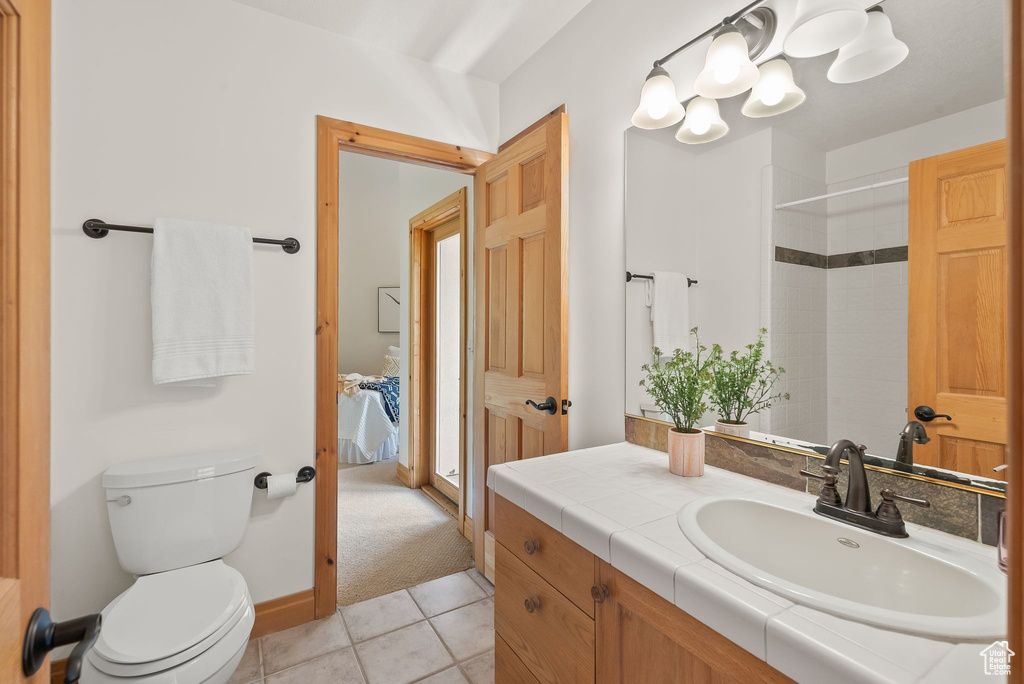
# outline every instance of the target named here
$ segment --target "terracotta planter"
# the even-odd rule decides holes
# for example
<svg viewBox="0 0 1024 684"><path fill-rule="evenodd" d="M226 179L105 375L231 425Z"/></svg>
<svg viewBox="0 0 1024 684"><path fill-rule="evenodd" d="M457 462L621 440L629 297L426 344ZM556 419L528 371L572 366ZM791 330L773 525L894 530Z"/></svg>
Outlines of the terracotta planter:
<svg viewBox="0 0 1024 684"><path fill-rule="evenodd" d="M749 425L746 423L723 422L722 420L717 420L715 426L715 431L719 433L745 438L749 438Z"/></svg>
<svg viewBox="0 0 1024 684"><path fill-rule="evenodd" d="M668 433L669 471L676 475L687 477L698 477L703 476L705 451L705 435L703 431L695 430L691 433L678 432L675 428L671 428Z"/></svg>

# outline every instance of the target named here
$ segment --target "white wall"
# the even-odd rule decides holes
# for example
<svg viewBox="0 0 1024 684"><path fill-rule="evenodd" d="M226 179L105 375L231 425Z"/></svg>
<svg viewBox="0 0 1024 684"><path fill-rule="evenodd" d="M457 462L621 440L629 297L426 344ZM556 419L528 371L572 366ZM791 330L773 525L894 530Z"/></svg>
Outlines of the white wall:
<svg viewBox="0 0 1024 684"><path fill-rule="evenodd" d="M668 144L632 129L625 133L626 163L625 270L647 275L657 270L686 273L696 279L698 266L696 211L698 204L698 158L677 143ZM641 405L654 403L639 383L643 375L642 366L652 360L653 339L650 308L646 304L646 281L638 279L624 285L626 301L625 370L625 413L641 416ZM699 291L689 288L689 299L691 325L699 321ZM620 274L620 282L624 282L624 274Z"/></svg>
<svg viewBox="0 0 1024 684"><path fill-rule="evenodd" d="M831 184L904 166L912 161L1000 139L1006 136L1006 100L1002 99L947 116L831 151L826 154L826 183Z"/></svg>
<svg viewBox="0 0 1024 684"><path fill-rule="evenodd" d="M483 150L497 148L497 87L226 0L182 0L174 3L121 0L55 0L53 9L52 308L52 611L58 620L98 611L132 581L117 565L99 481L104 469L118 462L250 444L260 447L261 467L278 473L314 462L315 228L315 116L320 114ZM297 237L304 247L291 256L274 247L255 247L258 364L256 375L226 379L215 389L153 387L150 374L151 347L149 290L151 237L116 233L100 241L86 239L79 226L88 217L150 226L156 216L200 218L249 226L256 235ZM245 539L227 560L244 574L256 602L312 587L314 492L307 484L292 498L270 503L257 491Z"/></svg>
<svg viewBox="0 0 1024 684"><path fill-rule="evenodd" d="M399 162L342 152L339 165L339 300L338 363L339 373L380 374L384 358L389 346L399 346L399 332L389 333L378 332L378 287L400 286L401 252L408 249L408 223L404 225L399 209Z"/></svg>

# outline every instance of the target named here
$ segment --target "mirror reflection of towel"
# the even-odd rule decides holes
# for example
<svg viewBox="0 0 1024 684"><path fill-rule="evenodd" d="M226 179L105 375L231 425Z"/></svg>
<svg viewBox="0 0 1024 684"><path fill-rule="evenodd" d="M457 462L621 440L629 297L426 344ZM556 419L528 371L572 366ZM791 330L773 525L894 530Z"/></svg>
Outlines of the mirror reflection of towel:
<svg viewBox="0 0 1024 684"><path fill-rule="evenodd" d="M663 356L670 356L675 349L688 350L690 323L689 324L688 279L686 275L673 272L654 271L653 294L651 298L651 315L653 334L653 346L659 348Z"/></svg>

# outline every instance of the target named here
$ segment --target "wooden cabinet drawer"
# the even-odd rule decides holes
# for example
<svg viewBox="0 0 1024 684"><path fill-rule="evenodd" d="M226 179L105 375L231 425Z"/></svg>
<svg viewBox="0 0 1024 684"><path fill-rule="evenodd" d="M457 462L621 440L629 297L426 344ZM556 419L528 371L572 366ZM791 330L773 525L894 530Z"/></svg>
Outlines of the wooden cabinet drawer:
<svg viewBox="0 0 1024 684"><path fill-rule="evenodd" d="M495 631L534 675L538 681L547 684L593 683L595 650L594 621L554 588L517 558L512 552L499 543L496 547Z"/></svg>
<svg viewBox="0 0 1024 684"><path fill-rule="evenodd" d="M495 634L495 671L494 684L539 684L539 682L508 645L500 636Z"/></svg>
<svg viewBox="0 0 1024 684"><path fill-rule="evenodd" d="M595 576L595 556L557 531L502 497L496 497L495 510L495 536L498 543L504 546L519 559L567 597L590 617L594 617L594 603L591 594Z"/></svg>

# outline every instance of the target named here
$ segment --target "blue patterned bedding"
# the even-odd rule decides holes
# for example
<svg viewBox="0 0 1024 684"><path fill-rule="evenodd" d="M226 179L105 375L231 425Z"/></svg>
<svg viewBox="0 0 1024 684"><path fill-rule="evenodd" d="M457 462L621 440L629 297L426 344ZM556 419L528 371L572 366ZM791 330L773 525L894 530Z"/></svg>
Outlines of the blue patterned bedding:
<svg viewBox="0 0 1024 684"><path fill-rule="evenodd" d="M365 382L359 383L360 389L372 390L380 393L382 397L385 412L393 423L398 423L400 416L399 376L386 376L385 382Z"/></svg>

